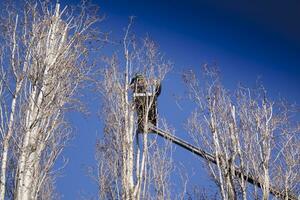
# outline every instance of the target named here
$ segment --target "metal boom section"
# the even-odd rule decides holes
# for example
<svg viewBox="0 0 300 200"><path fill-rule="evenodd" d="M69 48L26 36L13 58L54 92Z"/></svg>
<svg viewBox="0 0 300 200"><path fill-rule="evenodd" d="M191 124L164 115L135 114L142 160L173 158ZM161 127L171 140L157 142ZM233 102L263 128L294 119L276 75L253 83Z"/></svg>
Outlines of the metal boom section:
<svg viewBox="0 0 300 200"><path fill-rule="evenodd" d="M173 135L150 124L148 126L150 131L156 134L189 151L199 156L212 163L217 164L215 156L199 148L194 146L183 140ZM263 184L256 178L249 174L247 174L243 173L241 169L234 167L234 175L239 178L243 178L245 180L249 183L260 188L263 188ZM297 200L297 199L294 195L290 194L289 193L287 198L286 194L273 186L270 186L270 193L275 196L284 199L293 200Z"/></svg>

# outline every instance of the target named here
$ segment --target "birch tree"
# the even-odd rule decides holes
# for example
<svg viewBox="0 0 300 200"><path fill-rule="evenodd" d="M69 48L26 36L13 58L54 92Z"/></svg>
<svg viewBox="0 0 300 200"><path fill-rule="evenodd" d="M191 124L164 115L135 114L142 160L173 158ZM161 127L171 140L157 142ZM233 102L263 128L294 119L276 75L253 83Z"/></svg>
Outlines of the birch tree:
<svg viewBox="0 0 300 200"><path fill-rule="evenodd" d="M196 109L193 113L188 121L188 125L190 133L193 138L201 148L213 154L216 160L216 165L208 163L209 172L215 181L219 189L222 199L236 199L240 198L245 199L269 199L273 197L281 199L294 199L299 198L299 179L300 171L299 146L300 142L299 133L299 126L294 116L297 110L282 101L272 101L267 95L265 88L261 86L253 90L240 86L233 94L224 88L219 77L219 73L215 68L205 67L204 79L207 81L200 82L193 72L184 75L185 82L188 86L191 99L196 103ZM243 176L238 176L237 170L254 178L255 182L254 181L251 186Z"/></svg>
<svg viewBox="0 0 300 200"><path fill-rule="evenodd" d="M1 71L0 92L1 104L0 108L1 126L1 168L0 199L12 198L17 199L47 199L52 197L51 184L54 178L51 170L56 160L69 138L70 130L64 118L65 111L74 104L76 91L80 88L90 70L88 62L88 50L87 42L94 40L95 33L92 29L93 24L98 20L93 9L85 3L76 8L61 7L59 3L54 4L42 1L23 1L21 9L15 9L10 4L1 11L0 29L1 44L0 59Z"/></svg>
<svg viewBox="0 0 300 200"><path fill-rule="evenodd" d="M161 171L153 171L153 166L155 162L161 159L163 160L166 152L159 152L156 143L156 139L150 139L148 134L149 130L147 121L149 110L154 99L150 98L146 107L145 118L142 133L137 134L137 116L135 112L135 104L132 95L132 90L130 87L130 80L134 77L136 73L143 74L147 86L162 82L171 65L164 60L163 56L159 52L155 44L150 39L146 39L139 43L132 36L131 31L132 20L125 31L125 35L121 45L123 50L121 55L117 53L111 58L106 59L107 66L103 72L103 77L99 87L102 95L103 103L103 109L101 113L104 123L103 139L100 140L97 146L99 193L100 199L150 199L156 196L160 199L169 199L171 195L167 191L167 179L168 173L171 169L167 168L163 175ZM160 164L169 165L168 158Z"/></svg>

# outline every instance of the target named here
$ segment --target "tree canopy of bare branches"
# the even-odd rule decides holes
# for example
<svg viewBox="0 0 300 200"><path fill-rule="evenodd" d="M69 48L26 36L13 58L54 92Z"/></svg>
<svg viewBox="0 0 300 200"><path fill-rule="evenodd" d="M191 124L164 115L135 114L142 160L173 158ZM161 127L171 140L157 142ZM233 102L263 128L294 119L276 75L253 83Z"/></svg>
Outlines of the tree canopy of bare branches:
<svg viewBox="0 0 300 200"><path fill-rule="evenodd" d="M233 94L227 91L221 83L219 73L215 68L211 68L206 66L204 76L205 81L200 82L194 73L190 72L184 75L184 79L189 89L190 96L196 106L195 110L188 121L188 128L191 135L198 146L215 156L217 165L208 163L209 172L216 183L219 189L222 199L268 199L272 197L276 197L280 199L294 199L299 198L300 193L300 149L299 126L295 118L296 109L283 101L274 101L269 98L264 87L260 86L254 90L240 86ZM244 174L248 174L260 183L260 187L250 185L245 178L236 176L237 169Z"/></svg>
<svg viewBox="0 0 300 200"><path fill-rule="evenodd" d="M144 76L146 85L160 83L170 69L170 63L166 62L157 49L156 45L148 38L144 39L141 43L132 37L131 29L132 21L130 21L129 25L125 31L125 35L122 44L123 51L121 55L115 54L112 58L106 59L107 66L103 72L103 77L99 86L103 101L103 108L101 115L104 121L104 137L99 142L97 146L99 192L100 199L170 199L169 182L168 177L172 169L171 161L169 156L170 150L168 145L161 149L154 137L149 138L147 120L150 108L154 101L154 97L148 99L147 107L145 105L145 118L142 133L138 133L137 115L135 111L135 105L130 84L130 80L138 73Z"/></svg>
<svg viewBox="0 0 300 200"><path fill-rule="evenodd" d="M0 199L12 198L17 199L48 199L53 197L53 182L55 177L51 170L58 156L68 140L71 131L64 119L66 109L74 104L74 96L79 88L85 81L85 75L89 72L88 49L87 42L95 39L95 33L92 29L93 24L99 20L87 4L83 4L79 8L61 7L59 3L54 4L46 1L22 1L16 10L12 4L3 5L0 22L0 42L1 46L0 53L0 117L1 147ZM90 13L85 13L88 8Z"/></svg>

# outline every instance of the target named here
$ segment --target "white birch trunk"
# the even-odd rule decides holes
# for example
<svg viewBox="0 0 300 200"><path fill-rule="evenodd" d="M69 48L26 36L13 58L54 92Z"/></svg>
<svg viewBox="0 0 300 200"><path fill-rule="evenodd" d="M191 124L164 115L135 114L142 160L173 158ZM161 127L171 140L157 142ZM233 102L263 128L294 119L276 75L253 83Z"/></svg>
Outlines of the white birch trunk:
<svg viewBox="0 0 300 200"><path fill-rule="evenodd" d="M29 109L27 110L25 128L26 131L23 140L22 148L21 153L19 158L18 171L18 183L16 191L17 195L16 199L25 200L34 199L38 192L36 187L33 187L35 182L39 176L39 172L35 170L39 164L40 160L40 153L36 150L38 149L42 150L41 146L43 146L43 141L39 141L40 135L46 127L41 126L42 122L39 118L43 116L41 109L44 98L43 96L48 92L49 88L47 88L48 83L52 77L48 77L48 72L52 66L55 62L56 56L60 51L61 44L64 43L65 33L60 34L59 30L60 20L59 18L60 12L59 4L56 4L56 7L51 26L49 29L47 40L46 41L42 41L37 45L41 47L39 51L42 51L42 47L46 46L46 54L45 67L44 71L42 75L42 84L41 89L34 85L30 98ZM41 55L44 52L40 52Z"/></svg>
<svg viewBox="0 0 300 200"><path fill-rule="evenodd" d="M79 85L86 81L86 76L91 67L88 56L89 46L87 41L95 41L95 32L89 28L99 20L97 11L86 12L91 6L86 4L79 7L73 12L68 12L67 7L61 11L59 3L55 3L55 10L51 2L35 1L22 2L22 8L15 10L9 8L2 13L5 20L0 24L5 28L1 34L1 39L4 51L0 51L1 85L1 93L3 87L6 95L11 93L11 97L1 95L1 132L2 138L0 176L0 200L7 198L5 191L9 191L14 199L33 199L51 197L52 186L55 175L49 173L58 155L69 138L69 130L65 129L66 124L63 118L65 105L73 105L74 94ZM11 157L16 165L8 166ZM14 183L12 188L5 188L8 183ZM21 17L18 24L19 11Z"/></svg>
<svg viewBox="0 0 300 200"><path fill-rule="evenodd" d="M17 32L18 20L18 14L16 17L13 34L12 39L12 48L11 63L13 72L15 75L17 80L16 83L16 88L12 99L10 116L9 118L7 134L4 137L1 161L1 167L0 188L0 199L3 200L5 199L6 182L7 168L9 145L10 140L13 134L13 126L16 109L16 103L22 84L23 80L19 78L16 71L16 65L15 57L17 45L16 32Z"/></svg>
<svg viewBox="0 0 300 200"><path fill-rule="evenodd" d="M12 100L10 117L9 122L7 134L5 136L3 143L2 159L1 166L1 180L0 187L1 197L0 195L1 200L4 200L5 196L6 184L7 166L8 156L9 147L9 143L13 133L13 127L15 112L16 107L16 103L19 92L21 88L21 82L19 82L18 84L17 82L16 90L14 96Z"/></svg>

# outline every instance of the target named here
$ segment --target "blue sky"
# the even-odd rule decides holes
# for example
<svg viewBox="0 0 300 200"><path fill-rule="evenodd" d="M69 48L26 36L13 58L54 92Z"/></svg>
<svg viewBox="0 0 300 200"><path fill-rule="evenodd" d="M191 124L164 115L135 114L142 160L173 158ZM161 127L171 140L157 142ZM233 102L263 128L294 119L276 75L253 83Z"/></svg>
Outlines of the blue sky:
<svg viewBox="0 0 300 200"><path fill-rule="evenodd" d="M123 29L127 24L129 16L136 16L134 30L137 36L142 37L148 35L158 44L165 57L174 63L174 67L163 84L163 92L159 100L159 113L168 120L169 124L177 129L176 134L183 138L188 139L188 135L184 133L183 124L190 112L190 106L182 102L183 111L176 105L173 95L183 94L183 88L180 78L180 73L185 69L191 68L197 71L203 63L216 63L221 70L223 82L228 89L233 89L239 82L252 87L259 76L273 98L281 96L292 102L300 102L299 86L300 82L300 11L300 2L295 0L281 1L236 1L219 1L215 0L205 1L187 0L183 1L151 0L95 0L92 2L99 5L101 13L106 15L106 19L99 27L106 31L111 31L112 38L121 40ZM94 195L97 190L96 185L86 174L86 167L95 165L94 152L96 137L101 135L101 124L97 115L97 111L99 107L99 101L92 92L85 91L86 95L85 100L90 110L91 115L85 116L78 113L69 113L68 118L75 128L74 138L64 152L64 156L69 157L69 163L63 172L63 176L57 180L57 189L63 195L63 199L79 199L80 192L87 196ZM196 158L183 151L176 149L174 156L176 162L184 162L188 165L193 166L188 169L191 174L201 164ZM196 183L203 184L205 178L201 172L191 179ZM60 1L66 3L76 4L78 1ZM104 47L103 54L107 53Z"/></svg>

